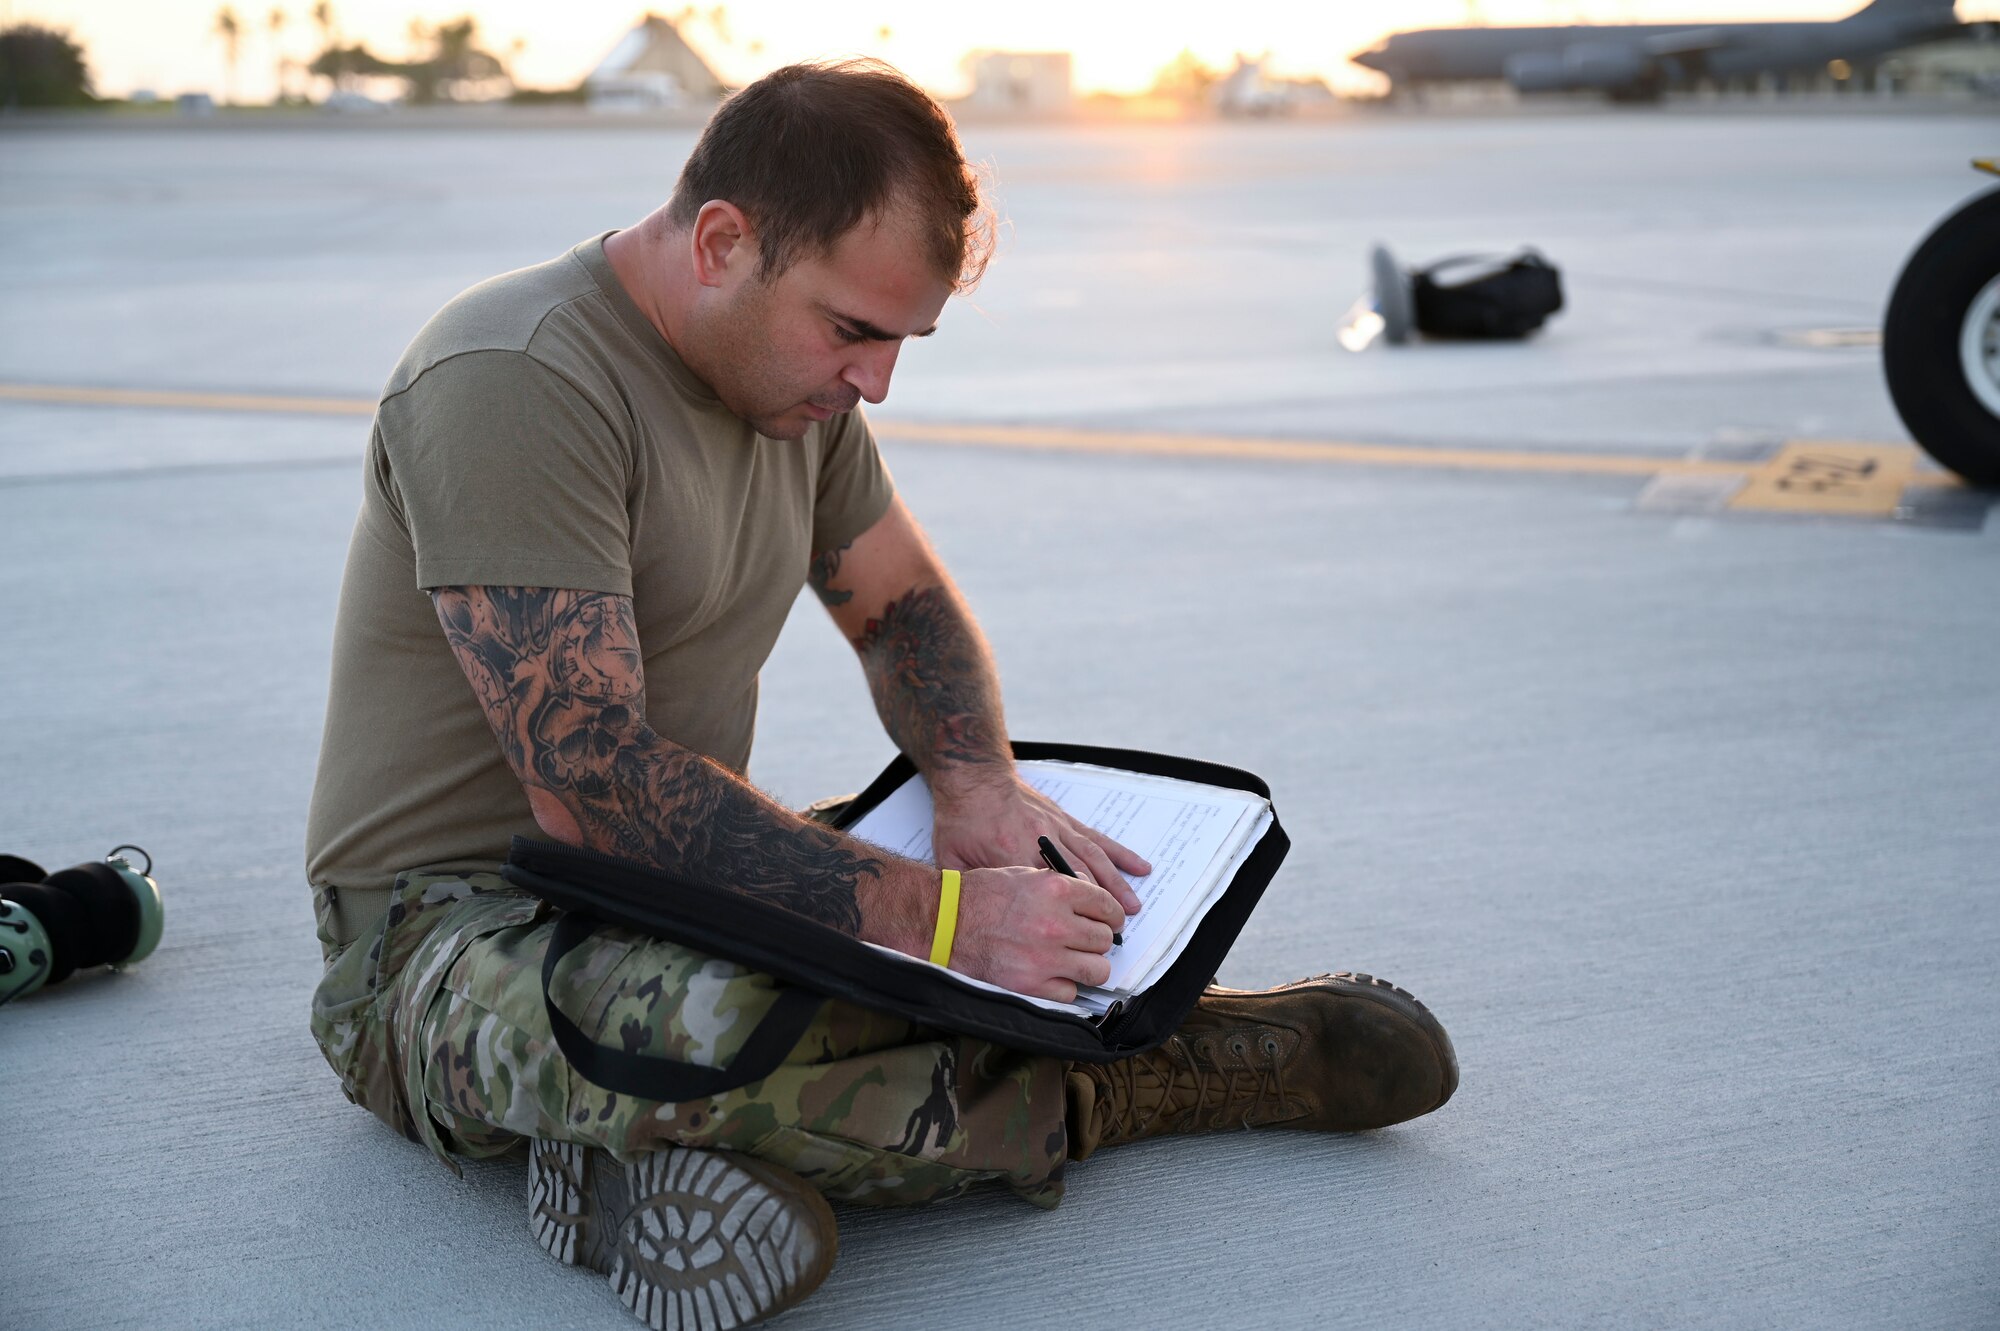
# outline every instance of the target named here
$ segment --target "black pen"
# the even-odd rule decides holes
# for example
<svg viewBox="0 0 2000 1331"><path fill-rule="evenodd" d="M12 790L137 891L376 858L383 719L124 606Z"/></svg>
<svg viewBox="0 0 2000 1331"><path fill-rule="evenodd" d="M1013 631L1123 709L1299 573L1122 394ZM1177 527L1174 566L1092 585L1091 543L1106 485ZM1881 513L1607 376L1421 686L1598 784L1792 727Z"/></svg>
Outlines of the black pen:
<svg viewBox="0 0 2000 1331"><path fill-rule="evenodd" d="M1066 876L1075 877L1074 871L1048 836L1038 836L1038 848L1047 867L1056 872ZM1115 946L1123 946L1122 932L1114 931L1113 942Z"/></svg>

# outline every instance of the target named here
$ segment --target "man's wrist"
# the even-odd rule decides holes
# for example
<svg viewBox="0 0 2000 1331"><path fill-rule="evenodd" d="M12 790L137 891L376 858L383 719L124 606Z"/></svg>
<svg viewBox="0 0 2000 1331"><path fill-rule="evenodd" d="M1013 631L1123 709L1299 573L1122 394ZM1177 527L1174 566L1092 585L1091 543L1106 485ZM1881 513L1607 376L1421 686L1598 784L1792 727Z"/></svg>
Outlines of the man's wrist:
<svg viewBox="0 0 2000 1331"><path fill-rule="evenodd" d="M858 895L862 919L861 938L913 956L928 957L936 925L941 877L938 869L915 861L886 857L882 874L862 887Z"/></svg>
<svg viewBox="0 0 2000 1331"><path fill-rule="evenodd" d="M924 773L935 810L947 812L960 807L975 806L983 801L1013 793L1018 777L1012 758L996 757L990 760L976 762L954 761L936 764Z"/></svg>

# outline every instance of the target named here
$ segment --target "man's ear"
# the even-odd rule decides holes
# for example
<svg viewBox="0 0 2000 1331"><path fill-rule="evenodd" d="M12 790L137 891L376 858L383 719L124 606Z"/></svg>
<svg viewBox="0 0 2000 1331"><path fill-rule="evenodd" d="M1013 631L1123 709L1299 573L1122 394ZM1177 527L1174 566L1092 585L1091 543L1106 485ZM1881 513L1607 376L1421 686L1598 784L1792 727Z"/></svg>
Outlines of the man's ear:
<svg viewBox="0 0 2000 1331"><path fill-rule="evenodd" d="M692 230L691 243L694 272L700 284L710 287L722 287L732 276L741 277L754 273L759 256L754 229L743 212L728 201L712 200L701 206Z"/></svg>

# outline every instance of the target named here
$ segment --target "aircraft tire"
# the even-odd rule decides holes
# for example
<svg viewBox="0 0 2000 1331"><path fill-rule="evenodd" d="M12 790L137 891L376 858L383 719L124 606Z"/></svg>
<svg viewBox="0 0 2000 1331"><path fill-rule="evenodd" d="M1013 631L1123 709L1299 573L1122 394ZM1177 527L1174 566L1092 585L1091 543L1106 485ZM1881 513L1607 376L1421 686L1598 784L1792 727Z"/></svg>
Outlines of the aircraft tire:
<svg viewBox="0 0 2000 1331"><path fill-rule="evenodd" d="M1975 486L2000 489L2000 357L1992 351L2000 342L2000 189L1977 197L1936 227L1911 255L1892 292L1883 327L1882 357L1890 394L1902 420L1918 443L1938 462Z"/></svg>

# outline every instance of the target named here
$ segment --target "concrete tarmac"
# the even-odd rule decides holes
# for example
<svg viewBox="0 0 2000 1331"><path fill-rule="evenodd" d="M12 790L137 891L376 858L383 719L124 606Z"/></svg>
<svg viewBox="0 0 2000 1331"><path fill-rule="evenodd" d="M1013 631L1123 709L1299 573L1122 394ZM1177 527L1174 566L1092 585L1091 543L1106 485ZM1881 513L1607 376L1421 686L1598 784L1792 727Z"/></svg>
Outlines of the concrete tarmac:
<svg viewBox="0 0 2000 1331"><path fill-rule="evenodd" d="M1668 457L1800 436L1900 440L1868 350L1804 351L1765 338L1774 328L1868 324L1915 236L1975 181L1957 162L2000 141L1996 119L1598 116L1561 120L986 132L1017 229L980 302L906 357L890 404L912 428L884 451L995 642L1015 734L1179 751L1265 775L1296 846L1220 978L1249 986L1339 967L1385 974L1429 1002L1457 1039L1464 1084L1438 1115L1364 1137L1241 1134L1141 1144L1080 1164L1052 1215L991 1194L914 1212L842 1210L842 1260L787 1326L1383 1325L1975 1327L2000 1321L2000 978L1996 525L1662 514L1639 508L1646 478L1364 468L1330 463L931 447L923 420L1046 423ZM128 973L88 975L0 1011L0 1235L8 1327L632 1326L598 1277L556 1265L528 1240L519 1160L471 1165L461 1181L343 1100L304 1027L319 963L300 851L340 564L356 503L362 418L0 402L0 603L17 632L0 668L0 729L16 762L0 802L0 847L59 868L133 841L153 852L169 915L160 952ZM366 396L429 310L461 285L637 215L680 141L655 132L0 132L0 382ZM1534 239L1577 268L1577 307L1538 344L1340 358L1330 332L1373 234L1426 251ZM767 669L754 780L793 804L857 786L889 758L849 652L805 597ZM644 148L647 179L604 176Z"/></svg>

